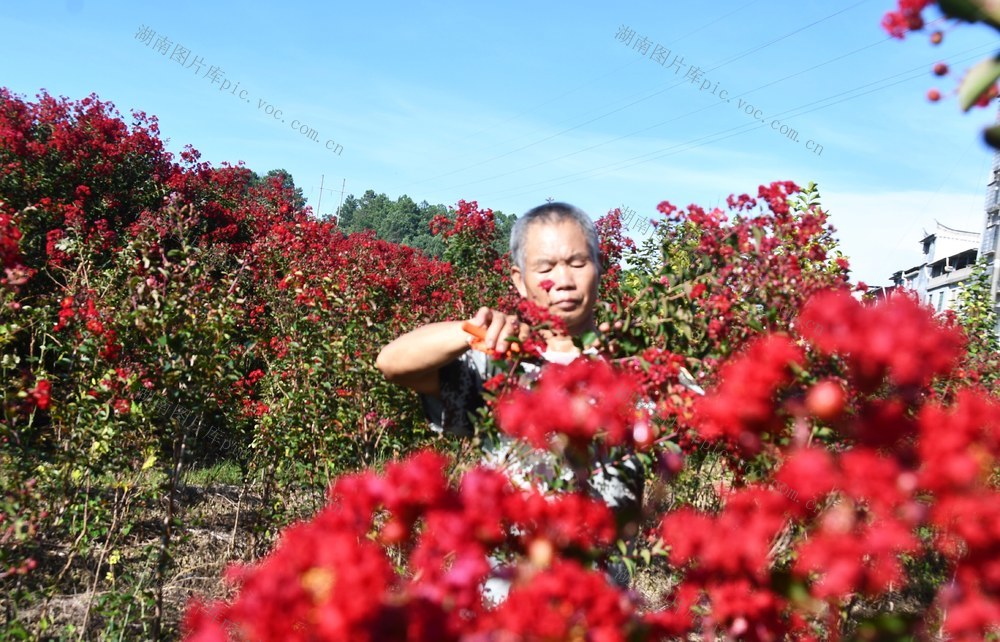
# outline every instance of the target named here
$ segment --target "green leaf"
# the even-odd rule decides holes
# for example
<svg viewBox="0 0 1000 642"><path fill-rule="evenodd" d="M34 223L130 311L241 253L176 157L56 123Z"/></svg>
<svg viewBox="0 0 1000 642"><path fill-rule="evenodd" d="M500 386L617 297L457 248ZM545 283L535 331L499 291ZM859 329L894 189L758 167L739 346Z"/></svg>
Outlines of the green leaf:
<svg viewBox="0 0 1000 642"><path fill-rule="evenodd" d="M968 111L978 99L1000 76L1000 53L991 58L986 59L976 64L963 79L959 88L958 96L960 105L964 111Z"/></svg>
<svg viewBox="0 0 1000 642"><path fill-rule="evenodd" d="M982 21L1000 29L1000 6L990 0L940 0L938 4L941 10L946 16L970 22Z"/></svg>
<svg viewBox="0 0 1000 642"><path fill-rule="evenodd" d="M683 451L681 447L677 444L671 441L667 441L662 444L663 449L680 455Z"/></svg>
<svg viewBox="0 0 1000 642"><path fill-rule="evenodd" d="M995 125L984 130L983 135L985 142L994 149L1000 150L1000 125Z"/></svg>

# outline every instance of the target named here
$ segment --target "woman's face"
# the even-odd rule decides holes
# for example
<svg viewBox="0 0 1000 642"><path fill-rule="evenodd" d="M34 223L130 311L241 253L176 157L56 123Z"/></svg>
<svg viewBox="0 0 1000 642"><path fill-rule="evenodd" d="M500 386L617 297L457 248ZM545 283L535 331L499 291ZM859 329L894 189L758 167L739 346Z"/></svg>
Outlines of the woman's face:
<svg viewBox="0 0 1000 642"><path fill-rule="evenodd" d="M598 266L593 262L583 229L573 219L566 219L556 222L532 222L525 232L525 267L523 275L517 265L512 268L514 284L521 296L548 309L550 313L561 318L565 321L570 334L577 336L593 327L598 288Z"/></svg>

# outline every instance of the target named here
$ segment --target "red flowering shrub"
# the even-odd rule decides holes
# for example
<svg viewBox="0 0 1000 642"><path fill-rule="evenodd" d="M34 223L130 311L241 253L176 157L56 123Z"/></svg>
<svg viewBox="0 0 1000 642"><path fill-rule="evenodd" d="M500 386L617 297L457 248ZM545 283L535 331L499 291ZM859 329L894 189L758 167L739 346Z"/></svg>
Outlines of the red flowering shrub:
<svg viewBox="0 0 1000 642"><path fill-rule="evenodd" d="M187 147L176 164L160 143L154 119L137 114L131 127L97 98L24 101L2 89L0 106L0 346L0 576L12 633L21 637L69 634L120 639L171 635L168 583L188 581L174 565L179 545L204 532L190 511L189 468L219 459L235 462L242 480L229 547L205 555L261 560L232 568L233 599L193 602L185 621L190 639L639 640L721 635L748 640L836 638L841 635L946 635L968 641L990 635L1000 609L1000 535L995 471L1000 448L999 403L969 383L959 329L903 296L872 306L847 296L847 262L839 255L814 188L781 181L727 200L726 211L660 204L656 233L638 249L628 245L615 212L598 222L607 307L600 311L603 359L548 366L534 386L518 390L513 373L490 380L497 422L506 433L567 455L584 489L593 452L626 446L674 487L672 507L647 517L651 528L623 558L671 576L668 594L647 603L609 581L604 569L627 534L606 506L581 494L516 490L501 473L427 451L374 472L346 473L399 458L431 440L414 396L386 383L374 367L375 351L399 333L427 321L468 316L482 303L514 310L538 329L559 325L535 306L515 304L499 243L496 214L467 201L433 223L449 251L449 263L313 218L286 173L259 177L240 164L212 168ZM59 591L95 594L81 621L53 623L46 604ZM878 609L907 590L932 595L904 617ZM272 542L285 523L311 512L332 479L328 505ZM506 580L512 589L500 605L484 599L489 585ZM521 358L535 358L543 343L538 333L522 344ZM711 497L686 492L693 478Z"/></svg>
<svg viewBox="0 0 1000 642"><path fill-rule="evenodd" d="M12 217L8 214L0 211L0 286L14 286L21 285L32 275L32 271L25 268L21 262L22 258L19 249L19 242L22 237L21 231L15 225ZM0 202L0 208L4 204Z"/></svg>
<svg viewBox="0 0 1000 642"><path fill-rule="evenodd" d="M634 357L649 346L685 355L695 369L713 371L718 360L740 349L763 329L788 330L794 314L815 291L846 286L847 263L834 253L835 242L813 187L803 190L788 181L759 187L757 199L745 195L728 197L728 214L719 208L709 212L694 204L682 211L665 200L657 207L663 219L657 222L654 235L626 257L632 267L624 282L625 296L635 298L609 319L622 322L613 334L611 352L616 356ZM760 201L768 210L754 211Z"/></svg>
<svg viewBox="0 0 1000 642"><path fill-rule="evenodd" d="M726 363L719 371L720 384L713 395L700 399L696 409L698 416L696 427L702 438L710 440L727 439L749 457L760 451L762 435L784 429L786 416L774 413L773 400L777 392L794 380L793 366L803 364L803 352L788 338L780 335L771 335L751 344L740 358Z"/></svg>
<svg viewBox="0 0 1000 642"><path fill-rule="evenodd" d="M726 434L731 463L738 466L741 455L756 455L769 431L767 424L780 425L782 417L770 417L768 403L772 385L791 381L799 358L790 356L798 349L788 340L775 337L767 341L787 346L789 361L767 362L759 378L757 361L747 361L745 374L732 377L723 399L702 403L703 410L713 409L694 433L688 431L694 411L697 384L704 386L721 377L720 361L758 341L762 330L795 332L794 315L814 293L847 287L847 263L838 253L814 186L803 189L788 181L759 187L756 199L746 194L727 198L728 211L708 211L694 204L682 211L665 200L657 207L661 216L652 237L626 256L631 267L624 277L622 302L605 316L603 352L611 358L625 363L647 381L642 393L655 404L652 440L673 443L702 460L708 453L697 444L705 436L717 437Z"/></svg>
<svg viewBox="0 0 1000 642"><path fill-rule="evenodd" d="M868 309L852 298L830 293L823 293L811 299L798 320L803 335L825 354L846 354L848 369L854 382L862 392L870 392L887 377L892 384L901 388L926 386L933 377L950 372L956 367L963 350L963 336L955 329L941 327L913 297L903 295L894 298L892 305L878 306Z"/></svg>
<svg viewBox="0 0 1000 642"><path fill-rule="evenodd" d="M508 248L508 239L499 237L494 212L490 209L480 209L476 201L468 202L460 200L456 209L449 212L448 216L438 215L431 220L430 226L432 234L439 235L446 245L442 258L454 267L458 282L451 289L462 292L462 299L472 302L470 309L463 309L459 316L471 317L479 307L484 305L513 312L519 299L509 275L510 254L508 250L498 251L497 247Z"/></svg>
<svg viewBox="0 0 1000 642"><path fill-rule="evenodd" d="M696 570L687 574L709 598L712 616L707 622L750 639L770 639L795 629L800 618L815 618L830 631L840 628L832 611L787 601L795 593L771 575L781 565L776 555L780 531L808 533L808 538L787 542L792 574L819 603L844 604L855 595L878 596L908 583L902 560L936 548L951 559L955 583L940 590L935 617L944 617L944 629L958 639L981 639L990 628L985 618L997 608L1000 597L988 566L969 569L965 557L978 551L997 551L999 532L962 532L949 508L954 500L970 509L1000 498L988 481L1000 454L1000 404L972 390L963 391L947 410L927 394L933 378L951 374L961 353L961 337L954 329L936 323L930 312L903 295L867 308L843 293L828 293L811 298L799 320L812 347L812 366L785 340L758 343L720 371L721 385L696 407L695 428L710 438L730 435L720 427L738 427L736 442L742 446L766 427L772 456L778 464L773 473L739 491L722 494L723 509L716 517L683 510L663 518L661 534L671 547L671 561L698 560ZM819 368L828 354L841 362L851 398L851 406L828 423L837 431L827 439L839 447L831 452L808 446L826 420L815 420L794 394L803 377L780 369L790 362L799 365L798 372ZM758 565L737 569L739 593L727 592L725 604L715 602L711 586L726 574L713 568L709 545L726 541L726 569L741 559L732 542L754 543ZM740 533L722 537L730 511L739 510L745 497L754 497L752 509L733 520ZM976 610L971 629L965 616L951 620L951 608ZM927 529L937 534L933 540L922 540L917 534ZM733 393L734 386L755 386L738 395ZM752 379L751 368L759 370L760 383ZM749 411L736 400L752 402ZM743 610L732 608L742 598Z"/></svg>
<svg viewBox="0 0 1000 642"><path fill-rule="evenodd" d="M345 235L333 225L310 218L300 192L282 171L261 178L241 165L212 168L189 146L176 164L159 139L155 119L137 114L129 127L110 104L89 98L76 102L42 95L34 104L0 89L0 346L0 510L35 524L42 513L54 516L35 537L16 540L17 554L1 560L17 568L47 550L64 550L87 571L73 574L71 592L97 590L107 595L87 610L88 635L120 637L116 622L126 622L126 638L169 625L173 617L163 595L182 528L181 491L188 468L223 459L239 466L244 495L263 497L262 508L239 514L252 536L248 549L267 550L273 534L302 507L272 500L287 486L320 500L332 471L351 469L411 450L429 439L415 400L385 381L373 366L377 349L404 330L441 316L456 316L466 307L450 265L367 235ZM28 575L4 575L2 591L18 603L7 612L46 615L32 605L36 596L50 594L66 562L50 564ZM148 553L161 574L151 590L141 588L145 560L132 555L117 563L121 548L138 546L139 524L154 524L156 545ZM40 491L31 507L7 505L29 479L36 479ZM138 598L148 602L123 619L126 606ZM16 624L37 632L39 621Z"/></svg>
<svg viewBox="0 0 1000 642"><path fill-rule="evenodd" d="M612 585L586 563L602 559L616 534L609 510L577 494L543 496L513 490L499 473L478 469L465 474L457 492L443 481L444 460L429 453L388 468L382 477L369 473L342 479L333 486L330 505L311 523L296 528L258 568L244 573L239 597L231 605L191 606L191 639L231 639L203 613L217 613L249 639L305 639L310 635L358 639L563 639L584 635L607 640L644 640L693 634L755 640L836 638L841 632L840 610L858 596L875 599L908 584L907 559L937 553L946 560L952 580L939 588L934 605L921 617L905 620L870 619L866 626L915 633L938 624L955 640L983 639L992 629L1000 600L1000 533L995 522L1000 495L988 480L1000 457L1000 403L970 388L949 402L930 395L933 380L951 375L961 351L960 336L904 295L876 305L863 305L841 291L812 297L799 320L808 330L798 343L781 333L762 337L721 367L718 386L694 406L690 425L702 441L730 441L748 455L766 451L772 464L720 488L720 509L713 513L684 506L664 513L650 536L677 580L663 607L652 608ZM553 434L565 435L577 448L596 438L619 444L639 418L634 405L639 383L602 361L577 360L572 366L550 365L533 389L502 395L496 410L501 428L551 448ZM821 418L802 401L816 373L833 368L847 385L846 406ZM490 606L483 598L483 585L492 576L510 577L514 584L506 602ZM878 334L886 323L929 355L914 366L905 346ZM394 573L386 555L389 546L399 546L407 561ZM488 558L502 552L514 555L512 566L491 567ZM308 531L316 543L292 545Z"/></svg>
<svg viewBox="0 0 1000 642"><path fill-rule="evenodd" d="M616 208L597 220L594 225L599 239L601 278L599 293L599 299L608 299L618 294L620 290L620 281L622 272L621 261L626 251L634 251L635 245L631 238L624 235L622 228L621 210Z"/></svg>
<svg viewBox="0 0 1000 642"><path fill-rule="evenodd" d="M614 522L606 506L575 493L551 497L515 490L500 473L477 468L466 473L457 487L448 484L444 474L446 459L426 451L387 468L383 475L368 473L340 478L331 489L330 505L309 522L288 528L276 550L254 567L233 570L229 578L240 587L239 597L232 603L192 604L186 623L194 640L230 640L228 629L242 639L280 640L453 640L494 638L506 634L531 639L557 639L585 633L601 640L624 640L644 627L642 617L590 560L600 560L614 533ZM481 585L489 576L508 576L512 583L509 599L495 608L485 607ZM506 551L524 556L513 565L492 567L488 557ZM388 555L392 545L405 556L403 568L395 570ZM540 602L550 607L538 613Z"/></svg>

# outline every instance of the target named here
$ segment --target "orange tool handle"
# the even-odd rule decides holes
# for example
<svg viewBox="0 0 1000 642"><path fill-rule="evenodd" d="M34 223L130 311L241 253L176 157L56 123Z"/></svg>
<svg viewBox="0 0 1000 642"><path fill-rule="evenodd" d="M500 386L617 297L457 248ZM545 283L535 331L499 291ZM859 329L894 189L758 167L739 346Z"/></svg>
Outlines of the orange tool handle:
<svg viewBox="0 0 1000 642"><path fill-rule="evenodd" d="M484 340L486 336L486 329L474 325L468 321L464 321L462 325L463 331L475 337L479 341L474 341L472 347L477 349L481 349L476 344ZM520 352L520 346L516 343L511 343L509 346L509 352Z"/></svg>

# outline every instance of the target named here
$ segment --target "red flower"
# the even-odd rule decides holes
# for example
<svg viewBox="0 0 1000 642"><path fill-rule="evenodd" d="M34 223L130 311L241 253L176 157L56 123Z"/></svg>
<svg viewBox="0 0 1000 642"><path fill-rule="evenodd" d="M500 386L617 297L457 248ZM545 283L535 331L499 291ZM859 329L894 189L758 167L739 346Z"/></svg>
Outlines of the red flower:
<svg viewBox="0 0 1000 642"><path fill-rule="evenodd" d="M568 365L551 364L544 368L540 380L532 390L518 390L500 398L497 408L497 420L502 430L510 435L523 438L540 448L552 448L551 437L556 434L563 435L576 447L584 447L598 437L610 445L629 443L632 438L632 426L638 417L635 407L637 397L638 383L630 373L621 372L605 361L579 358Z"/></svg>
<svg viewBox="0 0 1000 642"><path fill-rule="evenodd" d="M923 408L919 416L919 435L917 447L923 466L920 472L920 485L936 493L953 493L968 492L987 479L1000 457L1000 403L969 390L962 390L957 393L955 403L948 409L933 404Z"/></svg>
<svg viewBox="0 0 1000 642"><path fill-rule="evenodd" d="M899 387L927 385L934 376L947 373L956 366L964 348L964 339L959 329L944 327L935 320L931 311L907 295L894 295L887 300L871 306L864 306L844 292L825 292L815 295L806 305L799 319L805 337L810 339L822 352L843 354L849 363L852 377L859 389L866 392L875 389L886 377Z"/></svg>
<svg viewBox="0 0 1000 642"><path fill-rule="evenodd" d="M635 614L631 607L609 583L603 572L586 569L574 562L562 561L534 576L529 583L514 588L505 602L482 618L477 629L491 639L544 640L560 640L585 639L597 642L624 642L629 639L629 625Z"/></svg>
<svg viewBox="0 0 1000 642"><path fill-rule="evenodd" d="M899 585L903 577L899 554L916 552L920 545L907 526L895 520L881 520L869 525L856 525L848 512L854 513L853 507L841 505L832 509L846 514L841 518L825 520L819 532L815 533L798 548L799 556L794 565L795 572L804 575L814 575L816 579L812 587L812 594L821 599L832 597L843 598L853 592L861 592L867 595L878 595L888 590L891 584Z"/></svg>
<svg viewBox="0 0 1000 642"><path fill-rule="evenodd" d="M837 488L841 478L832 456L826 450L817 448L806 448L794 452L788 457L773 477L778 483L794 492L797 500L796 508L804 512L822 504L822 499Z"/></svg>
<svg viewBox="0 0 1000 642"><path fill-rule="evenodd" d="M114 409L117 414L122 415L128 415L131 409L131 404L130 400L122 398L117 398L112 404Z"/></svg>
<svg viewBox="0 0 1000 642"><path fill-rule="evenodd" d="M883 28L894 38L902 39L907 31L916 31L922 29L924 25L924 20L921 14L924 8L933 3L933 0L899 0L897 11L888 12L883 18L882 23Z"/></svg>
<svg viewBox="0 0 1000 642"><path fill-rule="evenodd" d="M760 449L760 434L784 428L784 421L778 413L776 396L780 389L792 381L792 364L803 364L804 355L791 339L782 335L769 335L751 343L744 354L728 362L720 371L720 385L696 403L697 428L702 437L711 440L727 438L747 452L753 454Z"/></svg>
<svg viewBox="0 0 1000 642"><path fill-rule="evenodd" d="M35 387L29 391L29 396L35 406L41 410L48 410L50 403L51 382L43 379L36 382Z"/></svg>

